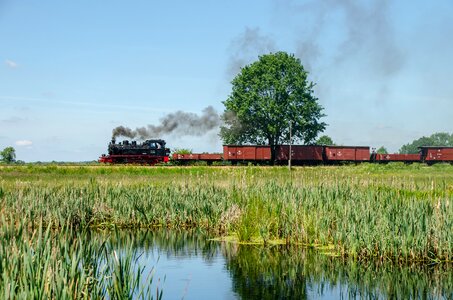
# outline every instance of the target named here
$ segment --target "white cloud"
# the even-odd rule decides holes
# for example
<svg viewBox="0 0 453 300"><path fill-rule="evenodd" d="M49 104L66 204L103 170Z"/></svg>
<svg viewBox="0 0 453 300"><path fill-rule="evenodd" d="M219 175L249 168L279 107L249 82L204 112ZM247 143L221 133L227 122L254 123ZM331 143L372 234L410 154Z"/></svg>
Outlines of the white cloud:
<svg viewBox="0 0 453 300"><path fill-rule="evenodd" d="M9 59L5 60L5 63L8 67L13 68L17 68L18 66L19 65L15 62L11 60L7 60Z"/></svg>
<svg viewBox="0 0 453 300"><path fill-rule="evenodd" d="M28 140L19 140L15 142L15 145L20 146L30 146L34 143L32 141Z"/></svg>

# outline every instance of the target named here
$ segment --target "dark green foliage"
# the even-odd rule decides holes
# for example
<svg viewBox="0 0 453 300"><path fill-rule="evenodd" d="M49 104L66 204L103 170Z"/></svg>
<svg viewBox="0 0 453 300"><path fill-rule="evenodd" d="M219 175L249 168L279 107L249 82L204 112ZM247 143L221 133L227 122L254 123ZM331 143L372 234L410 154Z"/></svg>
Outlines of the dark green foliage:
<svg viewBox="0 0 453 300"><path fill-rule="evenodd" d="M320 136L316 142L317 145L335 145L335 144L332 139L332 138L326 135L322 135L321 138Z"/></svg>
<svg viewBox="0 0 453 300"><path fill-rule="evenodd" d="M232 92L227 100L223 102L225 106L223 117L225 125L221 127L220 135L225 144L266 144L271 145L273 159L275 155L275 146L289 141L289 124L292 123L292 136L295 141L301 141L305 143L312 143L318 134L325 129L326 123L319 121L325 116L322 112L323 108L319 105L318 100L314 95L313 89L315 84L307 80L307 73L298 58L284 52L260 56L258 61L244 67L238 75L232 80Z"/></svg>
<svg viewBox="0 0 453 300"><path fill-rule="evenodd" d="M410 143L403 145L399 151L399 153L404 154L415 154L419 152L419 147L424 146L446 146L453 147L453 133L450 134L446 132L441 132L439 133L435 133L428 137L424 136Z"/></svg>
<svg viewBox="0 0 453 300"><path fill-rule="evenodd" d="M381 154L388 154L388 153L387 149L383 146L381 146L381 147L377 149L376 153Z"/></svg>
<svg viewBox="0 0 453 300"><path fill-rule="evenodd" d="M7 147L3 149L4 150L0 152L0 156L3 158L1 160L5 163L11 163L15 162L16 157L15 150L13 147Z"/></svg>

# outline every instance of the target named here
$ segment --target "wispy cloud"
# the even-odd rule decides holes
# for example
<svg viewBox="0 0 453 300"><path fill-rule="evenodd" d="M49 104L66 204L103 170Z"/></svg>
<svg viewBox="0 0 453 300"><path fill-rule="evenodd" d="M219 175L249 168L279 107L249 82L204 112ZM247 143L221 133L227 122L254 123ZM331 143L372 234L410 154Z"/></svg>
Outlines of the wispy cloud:
<svg viewBox="0 0 453 300"><path fill-rule="evenodd" d="M17 97L13 96L4 96L0 95L0 103L3 101L29 102L46 103L75 106L86 107L92 107L114 109L121 109L134 110L156 112L171 112L171 110L167 108L158 108L152 107L152 108L145 106L124 105L110 104L96 103L95 101L91 102L73 101L58 100L54 99L46 98Z"/></svg>
<svg viewBox="0 0 453 300"><path fill-rule="evenodd" d="M13 68L13 69L18 67L18 64L14 61L7 59L6 61L5 59L5 63L9 68Z"/></svg>
<svg viewBox="0 0 453 300"><path fill-rule="evenodd" d="M0 120L1 123L12 124L20 123L21 122L25 121L25 119L20 117L14 116L11 117L6 119L4 119Z"/></svg>
<svg viewBox="0 0 453 300"><path fill-rule="evenodd" d="M57 95L52 91L45 91L41 93L41 97L42 96L45 98L53 98Z"/></svg>
<svg viewBox="0 0 453 300"><path fill-rule="evenodd" d="M20 146L30 146L34 143L32 141L28 140L19 140L15 142L15 145Z"/></svg>

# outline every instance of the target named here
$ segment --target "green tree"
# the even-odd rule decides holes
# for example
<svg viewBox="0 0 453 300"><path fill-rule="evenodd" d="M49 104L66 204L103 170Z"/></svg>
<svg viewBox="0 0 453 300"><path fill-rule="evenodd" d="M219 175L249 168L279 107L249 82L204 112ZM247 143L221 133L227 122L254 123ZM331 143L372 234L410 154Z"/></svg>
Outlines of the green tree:
<svg viewBox="0 0 453 300"><path fill-rule="evenodd" d="M383 146L381 146L381 147L377 149L376 153L379 154L388 154L388 150Z"/></svg>
<svg viewBox="0 0 453 300"><path fill-rule="evenodd" d="M317 135L325 129L326 124L319 119L325 116L322 112L323 109L314 95L313 89L315 84L307 80L307 74L299 59L285 52L279 52L260 56L258 61L244 67L238 75L232 80L232 91L227 100L223 102L226 108L222 117L225 125L221 127L220 136L226 144L267 144L271 146L271 161L275 161L275 146L289 141L290 123L292 128L291 132L295 142L302 141L306 144L313 143Z"/></svg>
<svg viewBox="0 0 453 300"><path fill-rule="evenodd" d="M317 139L316 144L319 145L335 145L331 137L330 137L326 135L323 135Z"/></svg>
<svg viewBox="0 0 453 300"><path fill-rule="evenodd" d="M2 157L2 161L6 163L12 163L14 162L16 157L15 150L13 147L7 147L3 149L4 150L0 152L0 156Z"/></svg>
<svg viewBox="0 0 453 300"><path fill-rule="evenodd" d="M444 146L453 147L453 133L450 134L445 132L441 132L439 133L435 133L428 137L424 136L420 138L415 140L411 143L405 144L400 148L399 153L404 154L415 154L419 152L419 147L424 146Z"/></svg>

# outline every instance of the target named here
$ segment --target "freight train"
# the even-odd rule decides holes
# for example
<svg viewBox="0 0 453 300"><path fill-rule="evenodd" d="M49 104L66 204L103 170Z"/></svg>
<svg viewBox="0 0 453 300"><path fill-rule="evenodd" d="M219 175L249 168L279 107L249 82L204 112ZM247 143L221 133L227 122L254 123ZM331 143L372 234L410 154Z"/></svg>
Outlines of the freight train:
<svg viewBox="0 0 453 300"><path fill-rule="evenodd" d="M290 157L293 165L352 163L368 162L377 163L400 162L408 163L421 162L431 164L442 162L453 163L453 147L428 146L420 147L419 154L377 154L367 146L344 146L322 145L280 145L276 147L275 158L275 164L287 164ZM152 140L147 140L142 143L125 141L118 143L113 139L108 148L108 155L102 155L98 161L102 163L119 164L125 164L129 163L154 165L158 163L165 163L169 161L170 149L165 147L165 141L160 139ZM196 153L188 154L174 153L171 160L182 164L190 162L203 161L210 165L215 162L229 162L233 165L240 164L271 164L271 147L262 145L223 145L223 154Z"/></svg>

